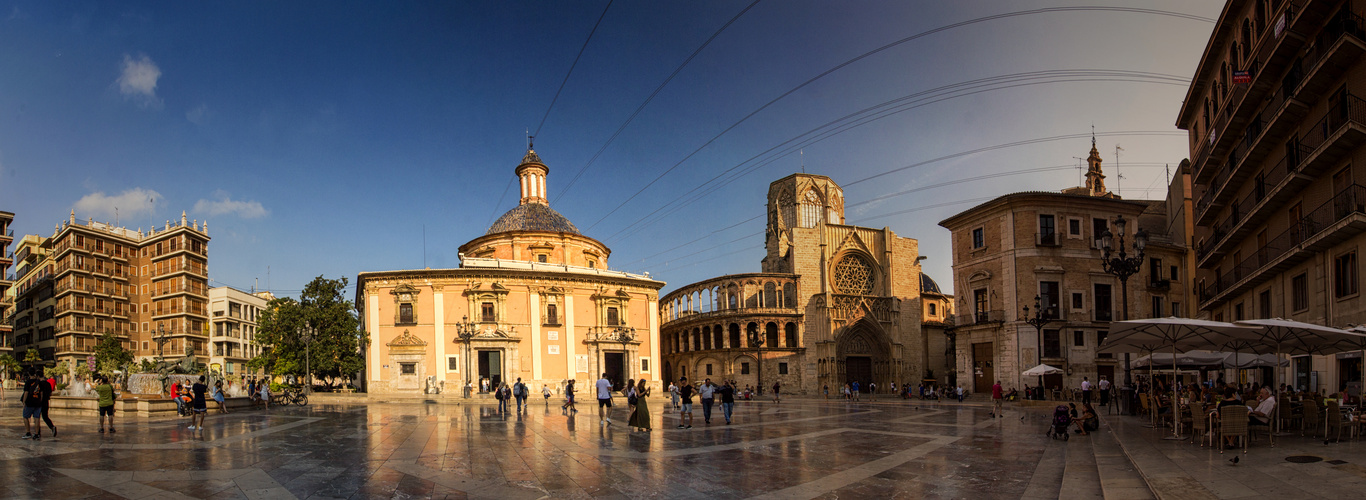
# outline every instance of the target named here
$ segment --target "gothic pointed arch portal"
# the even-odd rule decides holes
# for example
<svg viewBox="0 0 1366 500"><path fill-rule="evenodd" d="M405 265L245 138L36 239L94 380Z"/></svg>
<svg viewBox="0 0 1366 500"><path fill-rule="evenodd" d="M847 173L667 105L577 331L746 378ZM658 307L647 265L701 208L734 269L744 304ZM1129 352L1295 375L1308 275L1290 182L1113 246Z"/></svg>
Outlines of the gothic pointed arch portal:
<svg viewBox="0 0 1366 500"><path fill-rule="evenodd" d="M893 359L891 341L881 327L865 318L845 328L836 335L835 359L829 361L832 366L828 367L827 377L833 385L857 382L865 388L869 382L876 382L883 387L889 387L889 383L893 381L897 360Z"/></svg>

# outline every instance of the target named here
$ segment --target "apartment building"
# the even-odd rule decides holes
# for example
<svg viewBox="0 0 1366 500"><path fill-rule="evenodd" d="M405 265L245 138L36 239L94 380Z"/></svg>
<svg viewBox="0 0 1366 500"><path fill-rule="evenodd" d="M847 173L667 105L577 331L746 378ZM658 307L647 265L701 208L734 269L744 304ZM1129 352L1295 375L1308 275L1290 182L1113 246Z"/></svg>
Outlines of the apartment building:
<svg viewBox="0 0 1366 500"><path fill-rule="evenodd" d="M1361 17L1366 3L1337 0L1228 1L1200 60L1176 125L1189 132L1193 179L1196 271L1194 277L1201 316L1224 321L1278 317L1338 327L1366 322L1366 301L1360 291L1361 252L1366 241L1366 189L1358 179L1366 178L1366 102L1357 94L1366 94L1366 25ZM1354 352L1339 355L1295 358L1287 374L1296 387L1332 391L1362 383L1362 353Z"/></svg>
<svg viewBox="0 0 1366 500"><path fill-rule="evenodd" d="M209 308L211 312L209 340L212 350L210 356L209 367L211 371L232 379L248 373L246 362L260 354L260 347L254 344L257 327L257 318L261 311L265 310L269 301L275 298L270 292L249 293L229 287L215 287L208 290Z"/></svg>
<svg viewBox="0 0 1366 500"><path fill-rule="evenodd" d="M15 277L7 271L13 262L13 252L8 248L13 241L13 231L9 227L13 222L14 214L10 212L0 211L0 354L12 354L12 328L13 296L9 293Z"/></svg>
<svg viewBox="0 0 1366 500"><path fill-rule="evenodd" d="M189 222L183 213L178 225L168 221L163 228L137 231L91 220L78 221L73 212L68 219L56 225L52 237L25 236L19 246L15 277L14 352L21 361L29 350L37 350L44 366L65 361L73 371L84 367L100 336L107 332L117 335L136 358L178 357L192 353L207 363L208 316L207 307L207 223Z"/></svg>

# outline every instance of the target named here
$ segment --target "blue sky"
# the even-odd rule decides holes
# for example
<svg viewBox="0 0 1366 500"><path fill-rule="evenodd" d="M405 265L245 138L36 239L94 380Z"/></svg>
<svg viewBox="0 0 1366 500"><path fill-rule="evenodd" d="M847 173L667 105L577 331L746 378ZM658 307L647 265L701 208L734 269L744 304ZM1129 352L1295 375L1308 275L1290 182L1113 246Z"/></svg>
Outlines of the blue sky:
<svg viewBox="0 0 1366 500"><path fill-rule="evenodd" d="M666 280L670 289L721 274L758 271L762 256L763 206L769 182L801 170L826 175L845 186L850 224L884 227L919 240L927 272L951 291L949 234L935 223L983 199L1018 190L1055 190L1080 184L1078 162L1090 149L1089 137L1055 140L953 156L1003 144L1097 131L1110 186L1127 198L1164 197L1165 169L1188 155L1186 137L1173 126L1186 87L1223 3L1212 1L1153 1L1140 4L1101 1L821 2L764 0L750 7L750 1L630 2L607 2L244 2L224 3L0 2L0 210L16 212L15 233L48 234L67 213L144 228L181 215L210 222L210 285L259 286L290 296L316 275L355 277L358 272L424 267L434 268L456 267L458 246L484 233L494 217L517 204L512 171L524 153L527 130L537 130L536 149L548 166L552 206L613 250L610 266ZM918 105L851 128L820 128L829 122L892 100L919 94ZM926 34L848 64L775 101L798 85L874 49L936 28L1006 13L1022 13ZM694 51L734 18L609 142L618 129ZM602 20L555 103L551 102L600 15ZM1115 176L1116 145L1124 179Z"/></svg>

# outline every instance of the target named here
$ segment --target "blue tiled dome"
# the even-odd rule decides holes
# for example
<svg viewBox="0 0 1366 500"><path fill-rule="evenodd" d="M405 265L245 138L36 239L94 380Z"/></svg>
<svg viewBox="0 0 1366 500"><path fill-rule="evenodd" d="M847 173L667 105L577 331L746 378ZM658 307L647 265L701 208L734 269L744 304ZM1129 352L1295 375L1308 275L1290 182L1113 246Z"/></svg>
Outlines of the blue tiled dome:
<svg viewBox="0 0 1366 500"><path fill-rule="evenodd" d="M580 234L577 228L565 217L548 206L540 203L527 203L513 208L500 217L487 231L485 235L516 231L541 231Z"/></svg>
<svg viewBox="0 0 1366 500"><path fill-rule="evenodd" d="M920 275L922 293L933 293L942 294L939 285L931 278L926 274L922 272Z"/></svg>

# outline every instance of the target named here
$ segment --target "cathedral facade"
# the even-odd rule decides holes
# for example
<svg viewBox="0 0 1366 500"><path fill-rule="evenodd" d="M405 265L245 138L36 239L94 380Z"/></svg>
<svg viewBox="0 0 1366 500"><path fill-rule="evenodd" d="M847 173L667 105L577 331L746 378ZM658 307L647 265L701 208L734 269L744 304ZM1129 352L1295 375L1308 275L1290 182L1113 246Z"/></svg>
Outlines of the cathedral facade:
<svg viewBox="0 0 1366 500"><path fill-rule="evenodd" d="M760 273L726 275L681 287L661 299L661 340L664 359L663 374L666 379L729 379L767 389L779 382L784 392L817 393L828 385L834 391L846 383L913 384L951 370L943 329L925 329L921 296L922 278L917 240L898 236L888 228L876 229L845 224L843 190L828 177L796 173L772 183L768 192L766 247Z"/></svg>
<svg viewBox="0 0 1366 500"><path fill-rule="evenodd" d="M603 243L582 234L568 219L548 206L546 183L549 169L530 148L515 170L521 189L520 203L497 220L485 234L461 246L459 268L366 272L358 274L357 299L369 341L365 379L370 393L419 393L475 396L520 378L538 393L543 385L558 393L573 379L581 393L604 372L620 388L627 379L647 379L655 388L659 386L658 292L665 284L642 275L610 270L607 262L611 252Z"/></svg>

